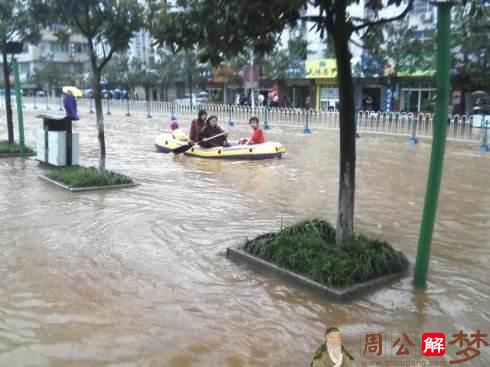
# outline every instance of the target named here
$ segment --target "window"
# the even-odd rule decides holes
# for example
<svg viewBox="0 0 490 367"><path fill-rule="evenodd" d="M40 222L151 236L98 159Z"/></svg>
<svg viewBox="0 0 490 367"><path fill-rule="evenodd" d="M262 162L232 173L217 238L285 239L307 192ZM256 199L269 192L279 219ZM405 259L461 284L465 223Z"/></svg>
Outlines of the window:
<svg viewBox="0 0 490 367"><path fill-rule="evenodd" d="M69 52L69 45L66 43L50 42L50 51L54 53L65 53Z"/></svg>
<svg viewBox="0 0 490 367"><path fill-rule="evenodd" d="M433 98L435 94L435 89L428 86L428 85L421 84L413 87L406 88L402 88L401 105L402 111L407 112L420 112L425 113L433 111L433 105L434 101Z"/></svg>
<svg viewBox="0 0 490 367"><path fill-rule="evenodd" d="M320 92L320 97L321 101L334 100L335 100L339 99L339 95L338 88L334 87L321 87Z"/></svg>
<svg viewBox="0 0 490 367"><path fill-rule="evenodd" d="M413 7L413 12L417 14L420 14L425 13L432 10L432 6L428 0L414 0Z"/></svg>
<svg viewBox="0 0 490 367"><path fill-rule="evenodd" d="M430 36L429 31L425 30L421 30L419 31L415 31L414 33L414 37L419 40L422 41L426 41L430 39Z"/></svg>
<svg viewBox="0 0 490 367"><path fill-rule="evenodd" d="M30 72L30 67L29 63L19 63L19 70L21 74L26 74Z"/></svg>
<svg viewBox="0 0 490 367"><path fill-rule="evenodd" d="M62 27L58 24L52 24L49 28L51 32L56 33L54 32L58 32L61 28Z"/></svg>

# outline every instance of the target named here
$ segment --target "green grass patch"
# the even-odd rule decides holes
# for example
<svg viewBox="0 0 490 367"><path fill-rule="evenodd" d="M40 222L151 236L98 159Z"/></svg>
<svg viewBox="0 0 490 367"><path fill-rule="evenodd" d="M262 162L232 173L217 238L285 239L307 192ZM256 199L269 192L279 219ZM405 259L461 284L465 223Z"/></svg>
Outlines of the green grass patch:
<svg viewBox="0 0 490 367"><path fill-rule="evenodd" d="M15 154L20 153L20 148L19 144L15 143L13 144L9 144L8 141L0 141L0 155L5 154ZM33 150L29 147L25 146L25 153L33 153Z"/></svg>
<svg viewBox="0 0 490 367"><path fill-rule="evenodd" d="M72 167L64 167L56 170L48 174L47 177L51 179L73 188L78 188L100 186L110 186L115 185L130 184L134 182L130 177L107 170L102 171L92 167L70 166Z"/></svg>
<svg viewBox="0 0 490 367"><path fill-rule="evenodd" d="M277 233L268 233L246 241L243 246L244 250L252 255L272 263L280 267L302 275L327 286L340 288L398 272L406 269L408 265L408 260L401 252L394 249L386 242L367 238L357 234L351 242L340 246L335 245L335 230L328 222L318 219L303 221L294 225L286 227Z"/></svg>

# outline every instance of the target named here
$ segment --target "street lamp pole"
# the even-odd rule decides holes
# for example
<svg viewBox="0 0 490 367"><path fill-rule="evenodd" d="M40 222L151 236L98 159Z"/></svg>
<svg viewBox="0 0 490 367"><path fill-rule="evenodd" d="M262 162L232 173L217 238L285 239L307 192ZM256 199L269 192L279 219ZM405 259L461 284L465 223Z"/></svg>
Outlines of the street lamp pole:
<svg viewBox="0 0 490 367"><path fill-rule="evenodd" d="M255 103L254 92L253 83L255 83L254 61L254 52L253 48L252 48L250 56L251 72L252 78L251 99L252 115L254 115L255 107Z"/></svg>
<svg viewBox="0 0 490 367"><path fill-rule="evenodd" d="M20 81L18 61L14 58L13 63L15 82L16 101L17 107L18 124L19 132L19 139L20 155L24 158L25 150L24 127L23 122L22 95Z"/></svg>
<svg viewBox="0 0 490 367"><path fill-rule="evenodd" d="M445 0L439 0L435 3L437 6L437 37L436 42L437 46L436 61L436 84L437 92L435 119L430 166L429 169L427 187L419 239L415 269L414 284L416 288L425 288L429 264L433 231L437 210L443 167L447 129L448 107L450 83L450 66L451 62L450 45L450 17L452 2Z"/></svg>

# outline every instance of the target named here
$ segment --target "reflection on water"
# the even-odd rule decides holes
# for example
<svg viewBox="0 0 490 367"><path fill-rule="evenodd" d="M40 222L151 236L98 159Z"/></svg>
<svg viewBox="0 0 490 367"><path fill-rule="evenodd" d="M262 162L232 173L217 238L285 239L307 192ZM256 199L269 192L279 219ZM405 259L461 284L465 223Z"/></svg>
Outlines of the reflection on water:
<svg viewBox="0 0 490 367"><path fill-rule="evenodd" d="M476 144L449 143L434 242L428 291L413 291L410 277L349 304L335 303L278 279L229 262L224 256L226 246L306 217L322 216L331 221L335 221L337 189L338 133L325 131L306 136L297 131L274 128L266 132L268 139L284 142L289 152L282 160L237 162L207 160L154 153L153 137L166 126L167 120L112 116L106 119L109 168L134 176L142 185L133 189L75 194L57 190L36 178L42 171L34 160L0 159L0 366L286 366L307 366L327 324L340 326L347 345L355 357L359 357L359 334L368 331L444 331L451 334L461 328L471 331L490 325L488 268L490 237L490 157L478 152ZM431 142L423 141L414 148L402 138L364 135L358 142L357 230L388 240L414 260ZM97 147L94 123L83 119L74 125L81 134L81 163L97 164ZM32 144L37 121L28 113L27 141ZM247 136L250 132L243 127L231 129L232 137ZM489 354L484 352L477 363L489 364ZM5 136L5 122L0 120L0 136Z"/></svg>

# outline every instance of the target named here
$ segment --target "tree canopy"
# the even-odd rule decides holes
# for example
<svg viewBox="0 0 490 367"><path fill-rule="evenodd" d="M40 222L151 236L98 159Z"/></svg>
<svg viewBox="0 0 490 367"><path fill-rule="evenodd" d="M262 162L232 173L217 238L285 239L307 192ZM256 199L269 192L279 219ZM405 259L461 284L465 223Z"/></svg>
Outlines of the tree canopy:
<svg viewBox="0 0 490 367"><path fill-rule="evenodd" d="M482 2L470 2L464 7L455 7L453 14L453 20L452 24L453 34L453 52L455 56L455 72L465 77L474 88L490 88L490 77L488 71L490 67L490 6Z"/></svg>
<svg viewBox="0 0 490 367"><path fill-rule="evenodd" d="M39 88L42 88L48 90L52 88L60 88L64 84L70 85L73 84L75 79L73 75L67 72L63 67L63 65L58 64L52 61L50 61L40 67L36 67L32 76L31 82Z"/></svg>
<svg viewBox="0 0 490 367"><path fill-rule="evenodd" d="M152 32L154 36L160 43L176 49L192 49L196 44L201 60L210 60L215 66L225 59L229 59L241 53L245 47L253 47L256 54L263 54L273 49L278 41L278 34L286 24L295 24L298 19L307 0L295 0L285 1L281 0L261 1L219 0L204 1L194 0L177 1L178 9L173 9L168 5L163 5L159 10L154 12L152 24Z"/></svg>
<svg viewBox="0 0 490 367"><path fill-rule="evenodd" d="M425 38L417 37L417 27L411 26L407 20L400 20L400 21L383 25L374 31L363 40L367 55L371 58L378 60L379 67L383 68L387 76L405 76L414 74L427 75L431 75L434 71L433 63L435 30L432 27L425 30ZM376 70L378 74L383 75L383 73Z"/></svg>
<svg viewBox="0 0 490 367"><path fill-rule="evenodd" d="M40 33L42 26L36 19L36 14L33 10L31 1L27 0L2 0L0 3L0 49L3 51L7 42L14 42L12 41L37 43L40 39Z"/></svg>

